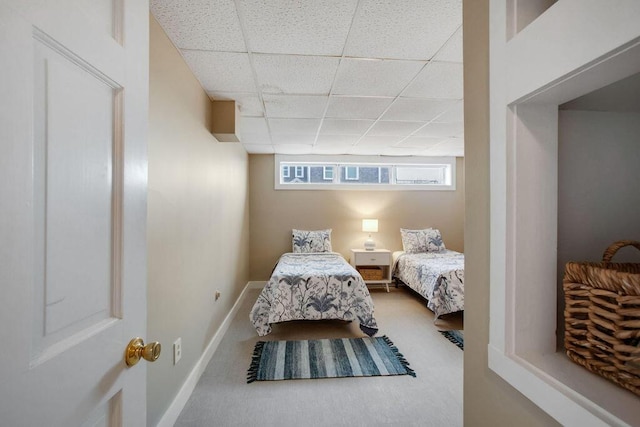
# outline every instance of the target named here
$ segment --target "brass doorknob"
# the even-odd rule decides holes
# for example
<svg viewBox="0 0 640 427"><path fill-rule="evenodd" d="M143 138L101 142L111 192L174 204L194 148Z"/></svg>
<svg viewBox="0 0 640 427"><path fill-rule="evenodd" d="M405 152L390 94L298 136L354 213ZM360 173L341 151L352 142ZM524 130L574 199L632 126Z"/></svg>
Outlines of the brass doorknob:
<svg viewBox="0 0 640 427"><path fill-rule="evenodd" d="M153 362L159 358L161 351L161 344L158 342L153 342L145 345L142 338L137 337L131 340L128 345L125 352L125 361L128 366L133 366L138 363L141 357L150 362Z"/></svg>

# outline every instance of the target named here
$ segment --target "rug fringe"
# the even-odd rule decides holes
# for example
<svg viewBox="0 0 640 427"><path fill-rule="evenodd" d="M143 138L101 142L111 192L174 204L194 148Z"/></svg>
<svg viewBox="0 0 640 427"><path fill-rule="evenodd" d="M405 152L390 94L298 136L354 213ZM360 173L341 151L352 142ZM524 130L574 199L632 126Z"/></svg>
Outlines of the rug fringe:
<svg viewBox="0 0 640 427"><path fill-rule="evenodd" d="M247 375L247 383L251 383L257 380L257 377L259 365L265 343L265 341L258 341L256 344L253 352L252 359Z"/></svg>
<svg viewBox="0 0 640 427"><path fill-rule="evenodd" d="M453 343L459 348L463 350L464 350L464 346L463 343L458 340L450 331L446 330L447 331L439 331L443 336Z"/></svg>
<svg viewBox="0 0 640 427"><path fill-rule="evenodd" d="M400 362L407 372L407 374L413 377L417 377L415 371L409 367L409 362L405 358L403 354L399 352L399 349L395 345L388 337L389 336L383 335L385 336L380 337L389 347Z"/></svg>

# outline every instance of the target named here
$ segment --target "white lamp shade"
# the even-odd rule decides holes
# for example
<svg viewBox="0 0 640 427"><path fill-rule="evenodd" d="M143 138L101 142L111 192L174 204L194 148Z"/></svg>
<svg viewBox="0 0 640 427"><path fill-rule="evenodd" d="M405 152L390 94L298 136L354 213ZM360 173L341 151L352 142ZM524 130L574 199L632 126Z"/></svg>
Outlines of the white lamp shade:
<svg viewBox="0 0 640 427"><path fill-rule="evenodd" d="M378 220L376 219L363 219L362 222L362 231L365 232L378 232Z"/></svg>

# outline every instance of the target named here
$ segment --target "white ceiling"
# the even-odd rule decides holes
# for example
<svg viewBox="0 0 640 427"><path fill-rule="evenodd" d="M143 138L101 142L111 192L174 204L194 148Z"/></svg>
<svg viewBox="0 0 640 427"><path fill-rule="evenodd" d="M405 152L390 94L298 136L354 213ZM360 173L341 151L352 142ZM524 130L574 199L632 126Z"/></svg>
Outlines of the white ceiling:
<svg viewBox="0 0 640 427"><path fill-rule="evenodd" d="M211 98L217 100L235 100L240 112L237 134L249 153L399 155L434 156L463 156L462 0L151 0L151 10Z"/></svg>

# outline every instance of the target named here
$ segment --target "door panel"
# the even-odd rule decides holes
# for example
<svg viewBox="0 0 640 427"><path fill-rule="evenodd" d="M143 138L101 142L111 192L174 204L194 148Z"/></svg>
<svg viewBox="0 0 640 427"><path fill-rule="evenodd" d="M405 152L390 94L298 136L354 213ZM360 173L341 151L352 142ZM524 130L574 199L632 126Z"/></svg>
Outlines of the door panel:
<svg viewBox="0 0 640 427"><path fill-rule="evenodd" d="M114 312L112 297L115 287L120 285L119 272L112 268L120 263L112 258L113 248L112 234L119 234L122 229L114 230L112 224L120 224L119 218L113 218L112 208L114 172L121 174L121 170L113 168L114 136L121 129L114 129L115 96L117 91L90 69L77 66L70 57L66 57L36 39L34 65L34 113L34 143L37 160L34 164L35 192L35 213L37 232L35 236L37 272L35 302L34 356L62 340L111 318Z"/></svg>
<svg viewBox="0 0 640 427"><path fill-rule="evenodd" d="M4 295L0 302L0 341L6 350L0 353L0 425L95 426L146 425L146 368L144 362L127 369L122 356L129 339L146 334L146 143L148 56L148 4L140 0L0 0L0 57L2 61L0 84L0 278Z"/></svg>

